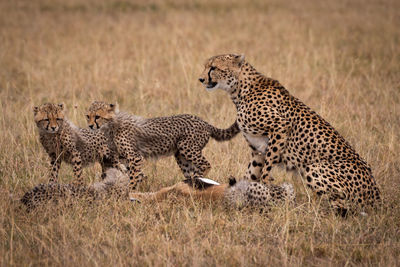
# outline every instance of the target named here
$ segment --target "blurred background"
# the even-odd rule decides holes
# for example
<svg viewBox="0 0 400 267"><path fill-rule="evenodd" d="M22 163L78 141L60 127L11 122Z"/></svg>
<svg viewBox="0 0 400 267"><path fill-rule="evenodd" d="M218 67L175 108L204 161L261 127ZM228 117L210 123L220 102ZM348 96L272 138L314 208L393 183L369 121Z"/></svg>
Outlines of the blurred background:
<svg viewBox="0 0 400 267"><path fill-rule="evenodd" d="M299 265L326 262L341 264L394 264L400 255L393 252L400 240L398 229L399 213L385 213L384 222L372 217L363 231L374 232L372 240L359 240L363 235L356 231L344 242L345 246L327 245L332 239L331 225L343 224L353 230L359 222L339 222L331 218L321 225L322 236L315 236L313 230L309 234L311 241L300 234L308 231L294 227L283 243L275 243L274 236L282 230L277 223L269 229L262 216L250 220L256 225L247 232L261 236L259 240L241 241L226 234L239 231L234 221L215 232L212 228L206 231L220 237L216 240L206 239L217 247L207 250L207 244L197 245L177 236L176 246L142 247L137 242L137 229L120 230L133 239L115 238L105 248L99 245L96 238L78 230L69 234L64 225L90 225L91 218L70 215L63 223L42 215L26 220L24 214L15 214L9 206L8 193L19 195L36 184L47 181L47 155L39 143L37 130L33 120L32 107L47 102L66 103L68 119L81 127L86 127L84 113L93 100L103 100L119 104L120 110L146 117L163 116L182 113L195 114L216 126L226 128L235 120L236 110L228 96L222 91L208 93L198 81L206 59L214 55L226 53L244 53L248 61L260 72L281 82L287 89L330 122L371 165L384 197L397 209L399 201L400 63L400 2L395 0L283 1L278 0L192 1L39 0L35 1L1 0L0 5L0 185L3 199L0 214L5 216L0 234L7 242L0 246L1 265L26 264L31 260L35 264L125 264L134 259L148 265L203 265L216 264L253 265L279 263ZM219 143L211 140L204 152L213 166L208 177L224 183L229 175L243 176L251 153L241 135L231 142ZM141 191L154 190L184 179L172 157L156 161L146 161L145 172L150 178L139 187ZM294 183L301 204L311 201L299 177L280 170L273 170L278 182L287 181ZM310 228L322 219L296 214L292 221ZM86 182L97 180L100 167L96 165L84 171ZM153 230L143 224L147 238L170 233L164 221L163 230ZM64 183L72 180L72 169L63 163L59 177ZM96 232L106 231L109 218L93 212L98 221ZM180 229L194 230L193 217L182 215ZM65 238L89 244L81 252L65 244ZM129 203L122 206L119 220L132 220ZM231 216L225 212L211 210L210 222L213 226L218 217ZM135 218L157 224L157 218L145 219L144 214L152 212L149 206L142 215L139 211ZM197 258L185 260L185 256L193 255L185 244L197 253ZM348 244L367 244L360 250ZM31 226L31 220L37 220L42 227ZM200 238L203 234L195 232L190 240ZM133 244L134 252L124 247ZM314 249L314 244L321 244L318 251ZM294 248L288 249L288 239ZM19 234L12 229L22 229ZM283 212L282 218L290 216ZM275 253L269 254L267 248Z"/></svg>

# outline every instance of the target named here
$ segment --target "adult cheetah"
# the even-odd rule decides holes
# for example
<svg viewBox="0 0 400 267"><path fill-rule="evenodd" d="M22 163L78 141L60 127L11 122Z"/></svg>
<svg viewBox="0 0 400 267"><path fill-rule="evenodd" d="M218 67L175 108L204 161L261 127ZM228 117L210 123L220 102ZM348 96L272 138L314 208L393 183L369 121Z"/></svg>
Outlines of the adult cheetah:
<svg viewBox="0 0 400 267"><path fill-rule="evenodd" d="M106 131L83 129L77 127L67 120L63 104L57 104L47 103L33 109L35 121L39 130L40 141L51 159L51 173L49 181L51 183L57 182L58 176L58 172L62 161L73 165L73 170L75 177L74 183L78 184L82 184L81 176L83 167L95 162L99 162L102 167L102 177L104 178L106 169L113 167L120 168L115 146Z"/></svg>
<svg viewBox="0 0 400 267"><path fill-rule="evenodd" d="M141 170L141 166L144 158L156 158L162 156L174 155L177 163L187 179L197 176L202 176L206 174L212 166L202 154L203 149L211 137L218 141L226 141L231 139L237 135L240 131L236 122L226 129L219 129L213 126L196 116L187 114L177 115L167 117L145 118L128 114L123 112L119 112L115 104L110 104L100 101L94 101L88 109L87 118L89 127L93 129L108 129L112 134L112 138L116 145L119 156L127 161L129 176L131 180L130 185L131 190L134 190L139 182L143 181L144 175Z"/></svg>
<svg viewBox="0 0 400 267"><path fill-rule="evenodd" d="M355 151L345 139L326 121L307 106L288 92L278 81L267 77L260 73L246 61L243 55L228 54L211 57L205 64L205 68L199 79L209 92L218 88L226 91L230 96L237 109L237 122L252 151L252 158L245 177L258 181L263 180L268 181L273 164L282 163L289 169L297 169L305 180L307 185L315 191L318 195L327 194L331 203L341 214L345 214L350 208L373 206L376 201L380 199L380 194L369 166Z"/></svg>

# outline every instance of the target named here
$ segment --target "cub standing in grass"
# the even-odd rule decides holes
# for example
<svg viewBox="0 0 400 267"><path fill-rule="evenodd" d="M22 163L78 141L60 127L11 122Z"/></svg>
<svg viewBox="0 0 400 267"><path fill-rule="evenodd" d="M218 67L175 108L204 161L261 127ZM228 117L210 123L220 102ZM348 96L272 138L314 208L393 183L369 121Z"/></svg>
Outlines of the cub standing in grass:
<svg viewBox="0 0 400 267"><path fill-rule="evenodd" d="M212 57L206 61L204 70L199 79L209 92L218 88L226 91L230 96L237 109L237 122L252 151L252 159L248 167L247 178L258 181L264 179L268 181L272 166L279 163L283 163L287 169L297 169L305 180L308 186L319 195L326 194L329 198L332 204L341 214L345 214L350 207L356 206L361 207L374 205L375 201L380 200L380 194L371 170L368 164L361 158L344 138L326 121L298 99L293 96L278 82L261 74L245 60L243 55L226 54Z"/></svg>
<svg viewBox="0 0 400 267"><path fill-rule="evenodd" d="M233 123L228 129L221 130L209 124L198 117L186 114L166 117L150 118L149 119L127 114L127 113L118 112L116 105L99 101L95 101L91 105L88 111L87 118L89 127L93 129L106 129L111 132L118 151L119 156L127 160L130 182L130 189L133 191L144 176L141 170L141 166L144 158L174 155L176 160L184 175L188 179L198 176L205 176L211 167L210 164L202 154L203 149L211 137L218 141L224 141L232 139L239 131L237 123Z"/></svg>
<svg viewBox="0 0 400 267"><path fill-rule="evenodd" d="M107 137L107 131L95 131L87 129L82 129L75 126L65 118L64 104L55 104L47 103L33 109L34 115L34 119L39 129L40 141L51 159L51 170L50 183L57 182L59 169L62 161L73 165L73 170L75 177L74 183L80 185L82 184L81 176L83 167L95 162L100 162L103 171L102 176L104 178L106 169L113 167L118 168L119 165L115 147L110 138Z"/></svg>

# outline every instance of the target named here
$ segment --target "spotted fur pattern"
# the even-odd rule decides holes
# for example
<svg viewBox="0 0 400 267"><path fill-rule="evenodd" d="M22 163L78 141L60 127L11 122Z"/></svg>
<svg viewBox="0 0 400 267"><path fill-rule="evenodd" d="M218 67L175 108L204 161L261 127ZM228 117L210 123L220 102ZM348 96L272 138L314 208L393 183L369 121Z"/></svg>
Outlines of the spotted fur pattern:
<svg viewBox="0 0 400 267"><path fill-rule="evenodd" d="M51 169L50 182L56 182L58 179L58 173L62 161L73 165L73 169L75 177L75 183L82 184L81 176L83 167L95 162L99 162L102 166L103 172L102 176L104 177L104 172L111 167L119 167L118 159L115 146L109 137L109 133L106 131L83 129L77 127L67 120L65 117L63 104L56 105L56 104L47 103L39 107L34 107L34 119L39 129L40 141L51 159Z"/></svg>
<svg viewBox="0 0 400 267"><path fill-rule="evenodd" d="M295 192L292 184L288 183L284 183L280 185L266 184L252 181L248 179L243 179L237 182L235 178L230 178L230 186L225 191L224 196L224 200L227 206L237 208L258 208L264 210L268 210L270 207L282 204L286 202L290 203L294 203L295 199Z"/></svg>
<svg viewBox="0 0 400 267"><path fill-rule="evenodd" d="M26 206L28 212L40 206L50 202L58 202L70 199L84 198L90 201L104 199L113 196L117 198L127 198L128 193L127 191L127 187L129 180L126 174L116 169L111 168L106 171L105 179L100 182L97 182L89 186L78 186L75 184L61 184L57 183L41 184L38 185L24 194L20 200L22 204Z"/></svg>
<svg viewBox="0 0 400 267"><path fill-rule="evenodd" d="M271 168L276 164L283 163L287 169L294 169L298 170L308 186L319 195L326 194L331 201L332 205L340 210L347 210L353 206L358 207L372 206L381 197L369 166L355 151L345 139L326 121L298 99L293 96L277 81L263 75L247 62L242 55L227 54L213 57L207 60L204 70L199 80L204 84L207 90L221 89L227 92L230 96L237 109L237 122L252 151L252 159L248 167L247 178L258 181L262 180L269 181Z"/></svg>
<svg viewBox="0 0 400 267"><path fill-rule="evenodd" d="M187 179L197 175L202 176L207 174L211 166L201 152L211 137L218 141L230 140L240 131L236 122L231 125L228 129L221 130L209 124L198 117L186 114L166 117L150 118L149 119L118 112L115 104L108 104L104 102L97 101L92 103L87 115L88 123L89 127L94 128L107 129L113 133L113 141L115 142L119 156L127 160L129 175L131 180L130 187L132 190L136 188L137 184L145 177L141 170L144 158L156 158L162 156L174 155L177 163Z"/></svg>

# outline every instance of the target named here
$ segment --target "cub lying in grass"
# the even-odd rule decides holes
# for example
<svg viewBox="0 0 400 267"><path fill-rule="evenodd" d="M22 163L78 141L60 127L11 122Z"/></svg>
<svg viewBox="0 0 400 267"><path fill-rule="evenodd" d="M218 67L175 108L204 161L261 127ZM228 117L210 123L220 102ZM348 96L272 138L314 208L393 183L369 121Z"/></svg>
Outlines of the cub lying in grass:
<svg viewBox="0 0 400 267"><path fill-rule="evenodd" d="M128 176L122 172L114 168L111 168L106 171L106 176L101 182L97 182L89 186L81 186L74 184L60 184L56 183L40 184L35 187L24 194L20 200L22 204L26 206L27 210L30 211L41 205L51 202L56 202L63 201L74 198L86 199L90 201L95 200L101 200L113 196L120 198L128 199L128 190L127 186L129 182Z"/></svg>
<svg viewBox="0 0 400 267"><path fill-rule="evenodd" d="M262 184L248 180L241 180L237 182L235 178L231 178L228 184L219 184L211 180L203 178L196 178L192 179L187 179L172 186L163 188L156 192L138 193L131 193L131 201L141 202L142 201L159 201L166 198L169 194L174 193L182 197L192 197L199 200L224 203L226 206L239 209L248 207L257 208L264 210L276 205L284 204L286 200L291 204L295 199L295 193L292 184L284 183L282 185ZM74 198L80 199L84 198L90 200L100 200L112 196L128 199L128 191L127 184L130 182L128 176L119 170L113 168L106 171L106 175L105 179L92 185L83 187L73 184L58 184L54 183L46 184L40 184L24 194L20 201L26 206L28 211L50 202L56 202L63 201Z"/></svg>

